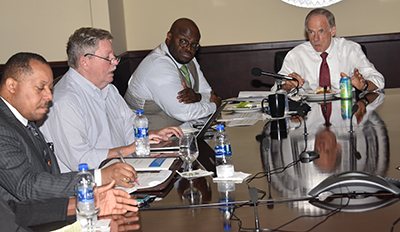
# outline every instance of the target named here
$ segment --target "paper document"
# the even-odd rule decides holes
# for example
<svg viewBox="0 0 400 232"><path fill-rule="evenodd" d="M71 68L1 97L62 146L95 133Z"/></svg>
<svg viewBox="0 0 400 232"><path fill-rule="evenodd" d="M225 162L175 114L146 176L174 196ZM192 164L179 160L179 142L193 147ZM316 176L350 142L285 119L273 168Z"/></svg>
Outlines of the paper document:
<svg viewBox="0 0 400 232"><path fill-rule="evenodd" d="M248 126L253 125L259 120L264 120L263 114L259 113L241 113L243 114L238 114L224 115L224 117L223 119L219 119L216 121L221 122L229 122L225 124L227 127L244 126Z"/></svg>
<svg viewBox="0 0 400 232"><path fill-rule="evenodd" d="M238 96L237 101L245 101L260 102L269 95L274 93L270 91L240 91Z"/></svg>
<svg viewBox="0 0 400 232"><path fill-rule="evenodd" d="M175 158L125 158L126 162L135 168L136 171L153 171L168 170L171 166L172 164L175 160ZM113 159L104 166L105 167L106 167L117 162L121 162L120 159Z"/></svg>
<svg viewBox="0 0 400 232"><path fill-rule="evenodd" d="M159 172L138 172L137 175L137 179L140 185L139 186L135 185L134 187L130 188L126 188L118 186L117 189L121 189L129 193L131 193L139 189L142 189L154 187L163 183L164 182L171 176L172 172L171 170L163 170Z"/></svg>

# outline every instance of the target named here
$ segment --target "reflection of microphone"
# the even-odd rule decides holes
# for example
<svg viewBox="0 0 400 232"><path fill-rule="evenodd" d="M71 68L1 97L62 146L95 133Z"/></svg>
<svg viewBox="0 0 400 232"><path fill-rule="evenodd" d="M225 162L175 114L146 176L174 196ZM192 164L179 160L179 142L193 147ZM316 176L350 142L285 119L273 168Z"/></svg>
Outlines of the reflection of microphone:
<svg viewBox="0 0 400 232"><path fill-rule="evenodd" d="M358 111L359 107L356 103L352 108L352 114L350 118L350 132L349 130L350 136L350 140L352 148L352 152L357 160L359 160L361 159L361 155L360 152L357 151L356 144L355 142L353 133L354 133L352 120L355 113Z"/></svg>
<svg viewBox="0 0 400 232"><path fill-rule="evenodd" d="M258 190L256 188L252 187L250 188L249 189L249 193L250 199L253 203L254 204L255 218L255 223L256 231L259 231L259 220L257 211L258 195Z"/></svg>
<svg viewBox="0 0 400 232"><path fill-rule="evenodd" d="M303 163L307 163L319 158L319 154L313 151L306 151L307 149L307 137L308 133L307 130L306 121L304 116L304 112L302 108L301 107L297 107L297 113L303 118L304 126L304 133L305 147L303 151L301 153L299 157L299 160Z"/></svg>
<svg viewBox="0 0 400 232"><path fill-rule="evenodd" d="M304 152L306 151L307 147L307 135L308 135L306 123L304 112L302 108L301 107L297 107L297 109L296 109L299 116L301 116L303 120L304 126L304 135L303 133L305 140L305 147L303 151Z"/></svg>
<svg viewBox="0 0 400 232"><path fill-rule="evenodd" d="M285 76L280 74L276 74L263 71L259 68L253 68L251 72L253 74L251 75L258 76L265 75L273 77L277 79L294 80L298 81L297 80L296 78L288 77L290 76Z"/></svg>

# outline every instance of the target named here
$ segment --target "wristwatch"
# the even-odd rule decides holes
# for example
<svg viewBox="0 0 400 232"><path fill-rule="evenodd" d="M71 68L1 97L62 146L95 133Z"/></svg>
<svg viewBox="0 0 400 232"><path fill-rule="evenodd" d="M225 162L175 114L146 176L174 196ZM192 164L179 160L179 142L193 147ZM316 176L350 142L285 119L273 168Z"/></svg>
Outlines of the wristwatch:
<svg viewBox="0 0 400 232"><path fill-rule="evenodd" d="M364 91L366 91L369 85L367 80L365 80L364 85L365 86L363 90Z"/></svg>
<svg viewBox="0 0 400 232"><path fill-rule="evenodd" d="M364 96L364 97L360 99L365 101L364 102L364 103L366 107L369 103L368 99Z"/></svg>

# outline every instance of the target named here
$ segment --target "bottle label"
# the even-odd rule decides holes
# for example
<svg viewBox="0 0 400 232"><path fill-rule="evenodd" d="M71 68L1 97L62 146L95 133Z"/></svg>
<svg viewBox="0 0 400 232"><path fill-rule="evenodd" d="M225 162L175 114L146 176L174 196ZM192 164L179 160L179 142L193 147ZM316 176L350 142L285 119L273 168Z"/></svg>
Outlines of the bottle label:
<svg viewBox="0 0 400 232"><path fill-rule="evenodd" d="M93 188L79 188L78 191L78 201L81 203L93 203L94 201Z"/></svg>
<svg viewBox="0 0 400 232"><path fill-rule="evenodd" d="M143 138L148 137L148 128L136 128L134 129L135 135L135 137L138 138Z"/></svg>
<svg viewBox="0 0 400 232"><path fill-rule="evenodd" d="M231 147L231 145L229 144L225 145L219 146L215 146L215 152L216 158L221 158L225 156L232 156Z"/></svg>

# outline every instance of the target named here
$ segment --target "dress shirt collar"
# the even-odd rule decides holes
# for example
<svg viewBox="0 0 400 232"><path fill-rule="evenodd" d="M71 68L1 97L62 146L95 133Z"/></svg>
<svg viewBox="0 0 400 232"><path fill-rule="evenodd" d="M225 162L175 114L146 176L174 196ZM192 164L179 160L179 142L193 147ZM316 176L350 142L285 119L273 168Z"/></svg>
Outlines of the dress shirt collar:
<svg viewBox="0 0 400 232"><path fill-rule="evenodd" d="M4 99L1 97L0 97L8 107L17 119L25 126L27 126L28 122L28 120L22 116L16 108L15 108L9 103Z"/></svg>
<svg viewBox="0 0 400 232"><path fill-rule="evenodd" d="M179 69L184 65L176 61L172 55L171 55L167 46L164 42L161 46L164 51L170 56Z"/></svg>
<svg viewBox="0 0 400 232"><path fill-rule="evenodd" d="M77 83L79 85L88 93L92 96L95 97L99 97L103 99L104 101L107 97L109 92L110 84L109 84L105 87L102 89L100 89L87 79L74 69L71 67L70 66L70 71L74 73L72 76L72 77Z"/></svg>

